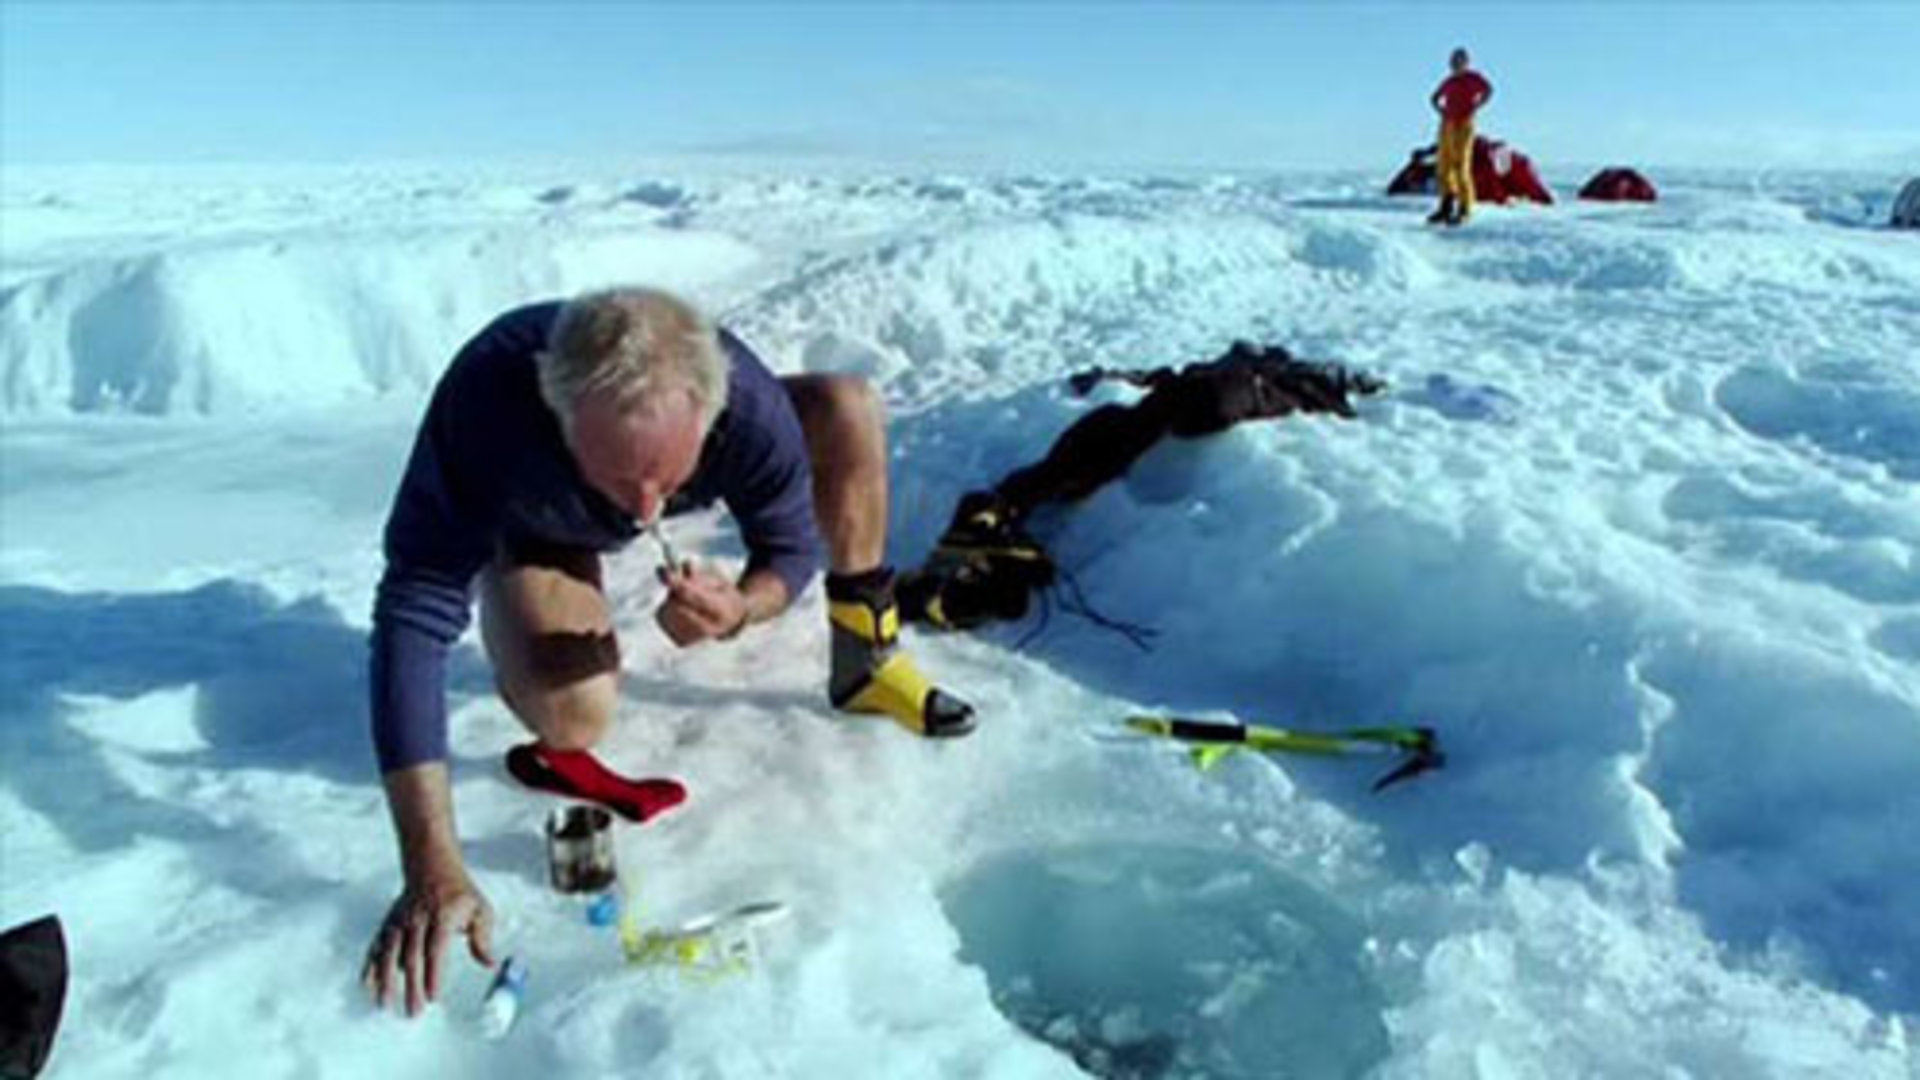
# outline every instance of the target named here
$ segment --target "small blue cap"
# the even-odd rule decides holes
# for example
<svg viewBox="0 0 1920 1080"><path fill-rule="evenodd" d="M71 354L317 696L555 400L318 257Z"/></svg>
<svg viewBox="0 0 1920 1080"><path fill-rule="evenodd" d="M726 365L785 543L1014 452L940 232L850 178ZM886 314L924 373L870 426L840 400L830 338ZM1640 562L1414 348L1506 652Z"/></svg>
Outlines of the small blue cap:
<svg viewBox="0 0 1920 1080"><path fill-rule="evenodd" d="M599 928L614 924L618 920L620 905L619 900L613 892L605 892L596 897L587 908L586 916L588 923Z"/></svg>

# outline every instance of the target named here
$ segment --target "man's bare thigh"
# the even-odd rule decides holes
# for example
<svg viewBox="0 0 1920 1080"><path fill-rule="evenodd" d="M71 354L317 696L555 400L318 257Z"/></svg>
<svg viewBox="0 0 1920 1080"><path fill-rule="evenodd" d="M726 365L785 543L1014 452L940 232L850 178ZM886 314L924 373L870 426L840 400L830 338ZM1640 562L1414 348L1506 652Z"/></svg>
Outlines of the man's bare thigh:
<svg viewBox="0 0 1920 1080"><path fill-rule="evenodd" d="M505 545L482 576L480 586L481 635L502 694L528 724L539 728L537 713L546 711L542 700L605 681L608 704L619 665L618 648L604 591L600 558L592 550L551 545Z"/></svg>

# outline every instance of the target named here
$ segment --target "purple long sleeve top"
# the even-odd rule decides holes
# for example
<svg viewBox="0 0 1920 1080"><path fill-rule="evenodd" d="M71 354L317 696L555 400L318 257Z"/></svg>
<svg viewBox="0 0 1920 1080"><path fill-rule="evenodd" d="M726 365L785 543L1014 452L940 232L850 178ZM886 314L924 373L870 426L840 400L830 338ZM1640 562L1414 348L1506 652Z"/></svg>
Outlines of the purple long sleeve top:
<svg viewBox="0 0 1920 1080"><path fill-rule="evenodd" d="M564 442L558 421L540 396L534 355L544 347L562 304L550 302L519 308L498 318L462 348L435 388L393 503L384 534L386 566L374 604L370 667L372 732L380 769L387 772L447 757L446 665L449 649L469 624L474 580L505 542L532 541L611 551L637 537L640 524L585 482ZM692 479L667 502L668 517L724 502L740 529L749 556L747 570L772 570L796 598L821 566L823 551L812 508L809 458L798 418L782 384L740 340L721 330L721 343L730 364L728 405L711 427Z"/></svg>

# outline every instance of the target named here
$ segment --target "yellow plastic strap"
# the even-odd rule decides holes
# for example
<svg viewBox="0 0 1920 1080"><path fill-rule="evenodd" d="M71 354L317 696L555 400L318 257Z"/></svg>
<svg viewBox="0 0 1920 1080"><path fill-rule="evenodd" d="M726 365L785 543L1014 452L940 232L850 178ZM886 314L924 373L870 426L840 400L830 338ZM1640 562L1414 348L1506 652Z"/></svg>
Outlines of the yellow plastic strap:
<svg viewBox="0 0 1920 1080"><path fill-rule="evenodd" d="M938 543L935 552L967 559L979 557L996 558L1018 561L1036 562L1044 558L1044 553L1035 548L1029 547L988 544L984 545L973 545L946 543Z"/></svg>
<svg viewBox="0 0 1920 1080"><path fill-rule="evenodd" d="M905 652L897 652L883 662L872 675L867 685L845 703L843 708L849 711L887 716L915 733L925 734L925 703L932 690L931 684Z"/></svg>
<svg viewBox="0 0 1920 1080"><path fill-rule="evenodd" d="M1240 748L1233 744L1212 743L1192 747L1190 753L1195 766L1202 771L1210 770L1227 756Z"/></svg>
<svg viewBox="0 0 1920 1080"><path fill-rule="evenodd" d="M857 602L831 602L828 607L830 620L863 640L882 646L890 644L898 637L899 619L897 606L890 604L882 611L877 613L868 605Z"/></svg>
<svg viewBox="0 0 1920 1080"><path fill-rule="evenodd" d="M952 624L944 611L943 598L937 594L929 602L926 609L926 617L931 624L946 629L954 629Z"/></svg>

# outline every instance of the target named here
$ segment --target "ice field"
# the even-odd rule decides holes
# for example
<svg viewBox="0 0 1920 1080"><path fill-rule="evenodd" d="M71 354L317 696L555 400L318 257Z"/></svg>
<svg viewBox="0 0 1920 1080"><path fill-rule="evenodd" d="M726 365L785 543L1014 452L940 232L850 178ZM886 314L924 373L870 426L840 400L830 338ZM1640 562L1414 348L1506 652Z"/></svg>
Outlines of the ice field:
<svg viewBox="0 0 1920 1080"><path fill-rule="evenodd" d="M1903 177L1662 174L1657 206L1568 203L1578 177L1549 173L1561 205L1488 210L1457 232L1423 226L1426 203L1379 196L1386 174L1120 177L463 170L200 169L9 172L0 211L0 927L56 911L67 926L74 980L51 1075L867 1077L1920 1077L1920 331L1920 238L1879 227ZM623 716L602 754L617 769L682 777L692 801L619 842L638 915L661 925L761 897L790 905L751 975L705 981L625 966L613 936L548 888L539 826L552 801L514 786L499 757L520 736L470 635L453 665L455 803L471 869L532 978L519 1024L499 1043L473 1030L485 972L460 957L446 1002L415 1023L376 1013L356 985L360 957L400 878L366 726L364 655L382 520L432 381L462 341L510 305L631 281L684 291L783 371L861 371L881 387L891 414L894 561L922 559L960 495L1037 456L1087 405L1063 386L1074 369L1200 361L1245 337L1368 370L1391 384L1350 422L1300 417L1155 449L1126 480L1035 528L1101 611L1160 631L1151 653L1070 615L970 636L909 635L921 664L981 709L974 737L936 746L825 707L826 623L817 586L785 617L730 644L676 652L654 628L651 552L641 545L609 563L627 666ZM1302 727L1430 723L1448 746L1446 769L1373 795L1374 762L1234 758L1203 775L1168 745L1113 742L1120 717L1142 708ZM677 544L723 563L740 555L724 518L670 522Z"/></svg>

